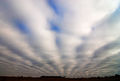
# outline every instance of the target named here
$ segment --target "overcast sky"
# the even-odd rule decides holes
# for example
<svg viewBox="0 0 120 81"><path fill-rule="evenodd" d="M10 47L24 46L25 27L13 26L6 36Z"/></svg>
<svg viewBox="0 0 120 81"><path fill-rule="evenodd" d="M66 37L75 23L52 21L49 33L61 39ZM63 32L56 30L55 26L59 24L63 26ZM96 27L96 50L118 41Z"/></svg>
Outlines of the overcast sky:
<svg viewBox="0 0 120 81"><path fill-rule="evenodd" d="M120 0L0 0L0 76L30 76L34 77L45 76L63 76L72 78L81 77L109 76L117 74L120 74Z"/></svg>

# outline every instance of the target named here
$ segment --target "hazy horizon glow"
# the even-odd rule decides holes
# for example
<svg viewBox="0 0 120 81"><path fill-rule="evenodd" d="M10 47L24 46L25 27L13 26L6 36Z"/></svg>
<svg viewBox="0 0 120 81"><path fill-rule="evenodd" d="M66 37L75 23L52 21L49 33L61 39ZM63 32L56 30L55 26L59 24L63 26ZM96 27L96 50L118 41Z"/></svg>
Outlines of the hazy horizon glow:
<svg viewBox="0 0 120 81"><path fill-rule="evenodd" d="M109 76L117 74L120 74L120 0L0 0L0 76L29 76L33 77L46 76L63 76L72 78L81 77Z"/></svg>

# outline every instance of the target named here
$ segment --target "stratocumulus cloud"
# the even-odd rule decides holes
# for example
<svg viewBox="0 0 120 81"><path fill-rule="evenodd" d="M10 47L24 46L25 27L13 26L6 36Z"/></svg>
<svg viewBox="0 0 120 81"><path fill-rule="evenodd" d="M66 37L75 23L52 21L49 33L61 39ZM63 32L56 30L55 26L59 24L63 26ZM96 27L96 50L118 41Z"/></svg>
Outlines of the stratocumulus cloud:
<svg viewBox="0 0 120 81"><path fill-rule="evenodd" d="M30 76L34 77L43 76L55 76L76 77L87 77L104 76L108 76L116 74L120 74L119 63L120 65L120 54L119 56L120 50L120 22L120 8L119 6L120 0L98 0L100 1L92 0L75 0L77 1L71 0L4 0L6 1L0 0L0 76Z"/></svg>

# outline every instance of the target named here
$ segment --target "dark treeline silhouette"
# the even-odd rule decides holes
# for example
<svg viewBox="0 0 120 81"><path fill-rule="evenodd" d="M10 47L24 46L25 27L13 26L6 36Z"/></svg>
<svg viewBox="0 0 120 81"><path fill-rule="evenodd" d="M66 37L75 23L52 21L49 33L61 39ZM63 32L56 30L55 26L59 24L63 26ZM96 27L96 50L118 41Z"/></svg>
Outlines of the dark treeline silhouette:
<svg viewBox="0 0 120 81"><path fill-rule="evenodd" d="M117 75L113 76L101 77L84 78L67 78L59 76L49 76L35 77L21 77L23 76L19 77L14 77L10 76L12 77L4 76L0 76L0 81L120 81L120 75L115 74Z"/></svg>
<svg viewBox="0 0 120 81"><path fill-rule="evenodd" d="M64 78L66 77L56 76L42 76L39 78Z"/></svg>

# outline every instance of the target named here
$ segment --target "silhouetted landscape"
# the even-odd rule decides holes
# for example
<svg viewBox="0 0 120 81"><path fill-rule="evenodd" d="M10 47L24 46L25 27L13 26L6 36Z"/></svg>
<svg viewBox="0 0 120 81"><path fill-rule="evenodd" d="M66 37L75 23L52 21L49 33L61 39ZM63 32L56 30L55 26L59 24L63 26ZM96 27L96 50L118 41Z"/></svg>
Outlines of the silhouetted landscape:
<svg viewBox="0 0 120 81"><path fill-rule="evenodd" d="M0 76L0 81L120 81L120 75L114 75L116 76L104 77L100 77L86 78L68 78L57 76L49 76L35 77L10 77L4 76Z"/></svg>

